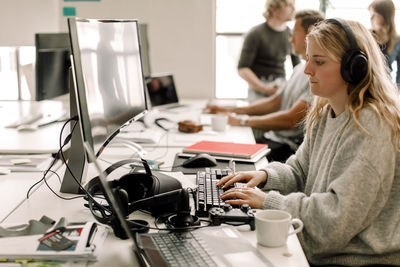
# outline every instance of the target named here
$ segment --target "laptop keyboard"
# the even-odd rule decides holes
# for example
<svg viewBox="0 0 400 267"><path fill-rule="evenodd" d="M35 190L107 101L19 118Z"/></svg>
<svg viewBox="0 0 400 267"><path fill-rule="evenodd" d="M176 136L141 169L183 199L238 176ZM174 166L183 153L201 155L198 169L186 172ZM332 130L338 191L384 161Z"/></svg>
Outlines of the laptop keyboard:
<svg viewBox="0 0 400 267"><path fill-rule="evenodd" d="M157 251L163 259L163 262L168 266L202 266L200 267L209 266L217 266L211 257L212 253L201 239L196 232L185 231L187 232L171 233L162 233L140 234L140 241L147 244L151 242L153 246L157 247Z"/></svg>

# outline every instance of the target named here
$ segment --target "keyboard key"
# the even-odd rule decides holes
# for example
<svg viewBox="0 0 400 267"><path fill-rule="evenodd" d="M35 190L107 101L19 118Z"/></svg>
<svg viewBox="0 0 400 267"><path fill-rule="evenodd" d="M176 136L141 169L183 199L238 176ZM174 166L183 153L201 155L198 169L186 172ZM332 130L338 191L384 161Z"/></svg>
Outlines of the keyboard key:
<svg viewBox="0 0 400 267"><path fill-rule="evenodd" d="M182 233L156 233L148 234L152 241L155 246L157 246L158 250L162 255L168 266L216 266L214 262L211 257L212 254L207 247L204 242L200 240L196 237L194 233L190 232L184 232Z"/></svg>
<svg viewBox="0 0 400 267"><path fill-rule="evenodd" d="M208 216L208 210L213 207L219 207L224 205L226 203L219 197L223 192L232 188L236 186L234 185L230 186L229 188L223 189L215 185L223 177L228 175L233 172L229 169L225 169L205 168L205 171L198 171L196 179L198 185L196 205L196 215L202 217Z"/></svg>

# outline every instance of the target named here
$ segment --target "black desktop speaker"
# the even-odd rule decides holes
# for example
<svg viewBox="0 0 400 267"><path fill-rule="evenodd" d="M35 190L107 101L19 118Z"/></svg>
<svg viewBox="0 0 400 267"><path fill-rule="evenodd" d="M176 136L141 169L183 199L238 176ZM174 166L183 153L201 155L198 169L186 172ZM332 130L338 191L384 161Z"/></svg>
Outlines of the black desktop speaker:
<svg viewBox="0 0 400 267"><path fill-rule="evenodd" d="M341 65L341 74L343 79L347 82L353 85L359 84L363 78L367 75L368 69L368 59L364 52L360 49L358 45L355 37L350 27L345 20L338 18L333 18L325 20L326 22L334 24L338 26L344 30L350 45L350 49L346 51L342 58Z"/></svg>
<svg viewBox="0 0 400 267"><path fill-rule="evenodd" d="M150 211L154 217L172 213L179 211L181 204L177 201L177 197L171 193L182 189L181 183L173 177L160 173L152 173L146 161L144 160L140 161L133 159L127 160L123 160L113 164L104 171L105 176L109 175L114 170L126 164L140 162L144 165L145 172L133 172L126 174L119 178L108 182L125 216L128 215L136 209L142 209ZM93 197L87 197L88 205L94 216L99 222L107 224L109 222L110 208L108 205L101 205L94 200ZM86 187L89 195L94 196L99 194L104 195L104 189L98 176L90 180ZM162 201L140 201L159 195L163 195L164 193L167 197ZM132 203L138 203L136 206ZM168 197L169 194L174 196Z"/></svg>

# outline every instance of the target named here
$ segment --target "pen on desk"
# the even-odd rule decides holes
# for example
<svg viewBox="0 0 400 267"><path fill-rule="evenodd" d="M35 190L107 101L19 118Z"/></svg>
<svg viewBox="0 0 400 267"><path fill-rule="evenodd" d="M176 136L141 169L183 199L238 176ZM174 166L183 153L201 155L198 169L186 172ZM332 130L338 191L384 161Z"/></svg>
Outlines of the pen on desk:
<svg viewBox="0 0 400 267"><path fill-rule="evenodd" d="M92 225L89 233L87 242L86 247L90 247L92 244L97 231L97 225L98 224L94 223Z"/></svg>

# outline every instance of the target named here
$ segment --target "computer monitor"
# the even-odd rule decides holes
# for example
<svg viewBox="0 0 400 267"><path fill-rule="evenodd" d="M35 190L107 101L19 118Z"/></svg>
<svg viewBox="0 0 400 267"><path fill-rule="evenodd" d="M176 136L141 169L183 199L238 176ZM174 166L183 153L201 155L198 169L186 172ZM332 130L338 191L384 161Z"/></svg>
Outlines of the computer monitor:
<svg viewBox="0 0 400 267"><path fill-rule="evenodd" d="M69 93L68 81L69 69L71 65L70 60L70 39L68 33L36 33L35 36L36 56L35 67L35 94L34 99L38 101L54 98Z"/></svg>
<svg viewBox="0 0 400 267"><path fill-rule="evenodd" d="M148 34L148 25L143 23L139 23L139 32L141 48L141 54L143 69L143 73L144 77L149 77L151 74L150 52L150 48Z"/></svg>
<svg viewBox="0 0 400 267"><path fill-rule="evenodd" d="M74 88L74 93L70 95L76 99L76 107L73 107L74 102L71 98L71 116L75 115L74 108L79 118L79 125L82 138L72 135L70 158L68 163L70 167L78 173L74 176L80 180L84 174L86 160L82 142L88 142L94 151L100 152L120 130L120 128L142 117L147 112L146 90L143 73L140 52L139 28L137 20L106 20L69 18L68 23L70 35L72 52L72 68ZM63 192L77 193L79 188L67 170L65 174L61 190ZM75 188L63 187L64 183Z"/></svg>

